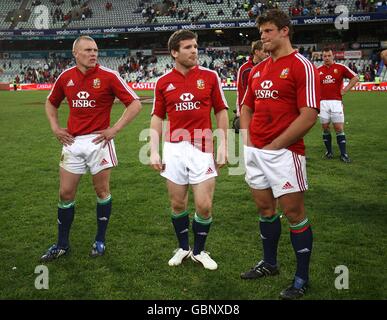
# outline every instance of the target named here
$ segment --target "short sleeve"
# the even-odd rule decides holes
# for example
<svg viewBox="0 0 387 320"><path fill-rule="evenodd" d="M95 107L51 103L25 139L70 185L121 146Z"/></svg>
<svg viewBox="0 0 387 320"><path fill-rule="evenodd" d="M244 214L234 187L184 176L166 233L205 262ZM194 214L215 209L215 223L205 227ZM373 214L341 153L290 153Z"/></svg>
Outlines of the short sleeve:
<svg viewBox="0 0 387 320"><path fill-rule="evenodd" d="M253 92L251 88L252 84L252 75L254 74L253 70L254 70L253 68L249 75L247 84L247 88L242 99L241 106L245 105L249 107L250 109L254 109L254 105L255 97Z"/></svg>
<svg viewBox="0 0 387 320"><path fill-rule="evenodd" d="M65 97L65 94L63 88L63 80L62 75L60 75L55 82L52 89L47 98L50 102L51 104L57 108L58 108Z"/></svg>
<svg viewBox="0 0 387 320"><path fill-rule="evenodd" d="M155 86L154 93L154 97L153 106L151 114L152 116L155 115L162 119L166 119L166 104L160 86L161 86L159 82L157 81Z"/></svg>
<svg viewBox="0 0 387 320"><path fill-rule="evenodd" d="M111 84L111 85L113 92L118 99L126 106L130 104L135 100L139 100L139 98L137 95L120 76L116 72L112 75Z"/></svg>
<svg viewBox="0 0 387 320"><path fill-rule="evenodd" d="M228 105L226 100L224 94L219 76L214 72L214 82L212 96L212 102L215 112L216 113L224 109L228 109Z"/></svg>
<svg viewBox="0 0 387 320"><path fill-rule="evenodd" d="M320 81L319 74L316 68L310 61L305 58L299 58L299 63L295 66L296 74L295 78L297 95L297 107L300 108L307 107L314 108L319 110L320 100Z"/></svg>

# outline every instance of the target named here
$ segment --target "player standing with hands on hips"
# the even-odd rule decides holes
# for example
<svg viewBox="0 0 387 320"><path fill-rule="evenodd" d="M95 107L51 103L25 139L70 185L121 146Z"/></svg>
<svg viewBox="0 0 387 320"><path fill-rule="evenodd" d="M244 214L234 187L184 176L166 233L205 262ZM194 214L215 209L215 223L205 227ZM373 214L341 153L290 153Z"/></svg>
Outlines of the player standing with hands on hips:
<svg viewBox="0 0 387 320"><path fill-rule="evenodd" d="M116 72L97 64L98 48L96 43L90 36L81 36L73 42L73 54L76 62L75 66L64 71L57 79L47 99L45 107L47 116L52 130L59 142L63 145L59 171L60 177L58 212L58 242L50 247L40 260L46 262L56 259L68 253L70 248L69 241L69 234L75 211L75 198L78 185L82 175L89 170L92 175L92 179L97 198L97 232L90 255L94 257L103 255L105 251L105 236L112 208L112 199L110 191L110 180L111 168L118 165L113 139L119 131L134 119L141 109L139 98L128 86ZM119 120L115 124L110 128L110 114L115 97L119 98L126 108ZM61 128L58 119L58 108L65 97L70 107L67 128Z"/></svg>
<svg viewBox="0 0 387 320"><path fill-rule="evenodd" d="M241 279L255 279L279 274L277 259L277 249L281 231L281 222L275 210L277 198L290 225L290 238L296 256L297 264L295 275L289 287L279 293L282 299L295 299L303 296L309 283L309 265L313 241L312 230L304 209L304 193L307 189L305 150L303 138L315 123L319 109L319 80L317 71L312 63L292 48L291 39L293 31L290 18L281 10L270 10L258 17L257 22L264 50L270 53L270 57L257 65L250 72L247 91L244 98L241 114L241 127L244 138L244 155L246 170L245 180L250 187L255 204L259 210L260 229L263 248L263 260L259 261L253 268L241 274Z"/></svg>
<svg viewBox="0 0 387 320"><path fill-rule="evenodd" d="M350 69L345 65L335 62L333 52L330 48L325 48L322 53L323 63L318 69L320 78L321 90L321 100L320 121L322 125L323 133L323 141L327 150L324 156L327 159L333 159L332 144L332 139L329 126L332 121L336 134L336 138L340 151L340 160L347 164L351 162L346 150L346 137L344 131L344 108L342 98L359 80L358 76ZM343 81L344 77L350 79L349 83L343 88Z"/></svg>
<svg viewBox="0 0 387 320"><path fill-rule="evenodd" d="M175 67L168 73L160 77L156 83L151 122L151 164L154 169L161 172L161 176L165 177L172 211L172 222L179 244L168 264L172 266L180 265L184 259L191 257L194 261L202 264L206 269L213 270L217 269L217 264L205 249L205 243L212 221L212 204L215 187L215 179L218 169L226 164L227 156L227 150L228 108L217 73L208 69L198 66L198 53L197 34L187 30L179 30L172 34L168 42L168 49L175 62ZM196 211L193 220L192 227L194 234L194 246L192 251L189 245L189 233L188 188L192 186ZM216 163L213 154L213 137L211 119L211 109L214 109L218 132L218 146ZM159 154L159 145L162 133L163 120L168 117L162 160Z"/></svg>

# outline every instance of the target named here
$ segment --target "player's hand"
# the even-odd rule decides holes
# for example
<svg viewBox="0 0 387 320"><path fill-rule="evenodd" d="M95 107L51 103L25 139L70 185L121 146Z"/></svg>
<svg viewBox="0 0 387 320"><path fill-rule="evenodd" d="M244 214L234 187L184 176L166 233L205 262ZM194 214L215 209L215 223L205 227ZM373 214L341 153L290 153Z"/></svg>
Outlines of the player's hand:
<svg viewBox="0 0 387 320"><path fill-rule="evenodd" d="M159 153L155 152L156 153L151 153L150 160L150 164L153 169L160 172L164 170Z"/></svg>
<svg viewBox="0 0 387 320"><path fill-rule="evenodd" d="M54 134L60 143L65 146L69 146L74 143L74 138L67 130L67 128L59 128L54 131Z"/></svg>
<svg viewBox="0 0 387 320"><path fill-rule="evenodd" d="M98 136L92 140L93 143L98 144L102 142L103 142L103 147L105 147L108 142L114 138L117 133L117 131L113 128L107 128L107 129L99 131L93 132L96 134L98 134Z"/></svg>
<svg viewBox="0 0 387 320"><path fill-rule="evenodd" d="M341 96L343 96L348 92L346 90L342 89L341 90Z"/></svg>
<svg viewBox="0 0 387 320"><path fill-rule="evenodd" d="M273 142L271 143L266 145L261 149L266 150L278 150L282 148L280 148Z"/></svg>

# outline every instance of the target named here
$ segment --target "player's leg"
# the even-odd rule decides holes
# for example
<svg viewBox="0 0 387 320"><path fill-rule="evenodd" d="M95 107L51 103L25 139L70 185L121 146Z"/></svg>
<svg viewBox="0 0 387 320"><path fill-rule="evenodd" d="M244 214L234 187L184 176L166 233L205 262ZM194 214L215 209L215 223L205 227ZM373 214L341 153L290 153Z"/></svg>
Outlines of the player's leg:
<svg viewBox="0 0 387 320"><path fill-rule="evenodd" d="M69 235L75 212L75 196L80 179L82 175L71 173L60 166L59 171L60 178L59 197L57 216L58 230L58 236L57 243L50 247L44 255L40 258L42 262L47 262L55 259L67 253L69 249Z"/></svg>
<svg viewBox="0 0 387 320"><path fill-rule="evenodd" d="M179 248L174 252L174 256L169 260L168 264L171 266L176 266L181 264L184 260L190 256L191 252L189 245L189 224L188 197L188 185L183 185L177 184L167 179L167 185L168 193L172 211L171 219L176 235L179 244Z"/></svg>
<svg viewBox="0 0 387 320"><path fill-rule="evenodd" d="M263 260L261 260L251 269L241 274L241 279L255 279L267 276L277 275L279 272L277 266L277 250L281 232L281 227L280 214L276 212L276 200L273 195L271 188L264 189L260 190L251 188L252 197L257 207L259 214L260 237L261 237L263 249Z"/></svg>
<svg viewBox="0 0 387 320"><path fill-rule="evenodd" d="M212 205L215 186L215 177L213 177L196 184L192 184L192 188L194 196L195 207L196 211L193 220L192 227L194 234L194 246L192 258L195 262L200 262L206 269L213 270L217 270L217 264L209 255L205 250L205 245L210 229L212 222Z"/></svg>
<svg viewBox="0 0 387 320"><path fill-rule="evenodd" d="M295 299L303 296L307 287L309 279L309 267L313 241L313 235L310 223L305 213L304 202L304 192L296 192L283 195L279 198L281 205L290 225L290 238L296 256L297 266L294 279L291 285L286 289L281 292L281 297L285 299Z"/></svg>
<svg viewBox="0 0 387 320"><path fill-rule="evenodd" d="M323 135L322 136L323 141L326 148L326 152L324 156L327 159L331 159L333 158L332 145L332 139L329 125L331 120L331 116L330 109L329 101L323 100L321 103L320 118L320 122L322 126Z"/></svg>
<svg viewBox="0 0 387 320"><path fill-rule="evenodd" d="M92 176L92 180L93 184L97 197L96 213L97 219L97 231L94 244L91 252L91 256L99 256L104 254L105 250L105 241L106 233L112 210L112 197L110 191L110 184L111 168L107 168L97 173Z"/></svg>
<svg viewBox="0 0 387 320"><path fill-rule="evenodd" d="M342 122L336 122L338 123L333 123L336 134L337 143L340 150L340 160L346 163L350 163L351 161L347 153L346 146L346 136L344 132L344 123Z"/></svg>

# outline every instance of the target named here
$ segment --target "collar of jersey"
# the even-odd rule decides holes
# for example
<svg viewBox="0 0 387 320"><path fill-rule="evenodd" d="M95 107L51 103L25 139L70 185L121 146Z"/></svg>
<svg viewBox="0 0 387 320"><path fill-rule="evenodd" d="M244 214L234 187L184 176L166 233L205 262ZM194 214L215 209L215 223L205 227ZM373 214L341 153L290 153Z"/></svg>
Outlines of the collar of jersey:
<svg viewBox="0 0 387 320"><path fill-rule="evenodd" d="M297 52L296 50L291 53L285 56L283 56L279 58L275 61L273 61L273 59L270 55L269 59L270 57L270 61L273 65L273 63L277 63L279 61L283 59L285 59L289 57L293 56L298 53Z"/></svg>
<svg viewBox="0 0 387 320"><path fill-rule="evenodd" d="M192 74L196 72L198 70L198 66L196 66L194 67L188 71L189 72L185 75L181 73L181 72L176 69L176 67L173 68L173 72L176 72L174 73L181 75L179 76L187 77Z"/></svg>
<svg viewBox="0 0 387 320"><path fill-rule="evenodd" d="M95 64L97 65L93 68L87 70L85 74L84 74L77 68L76 68L78 73L82 76L85 77L86 77L94 73L98 70L99 66L99 64Z"/></svg>

